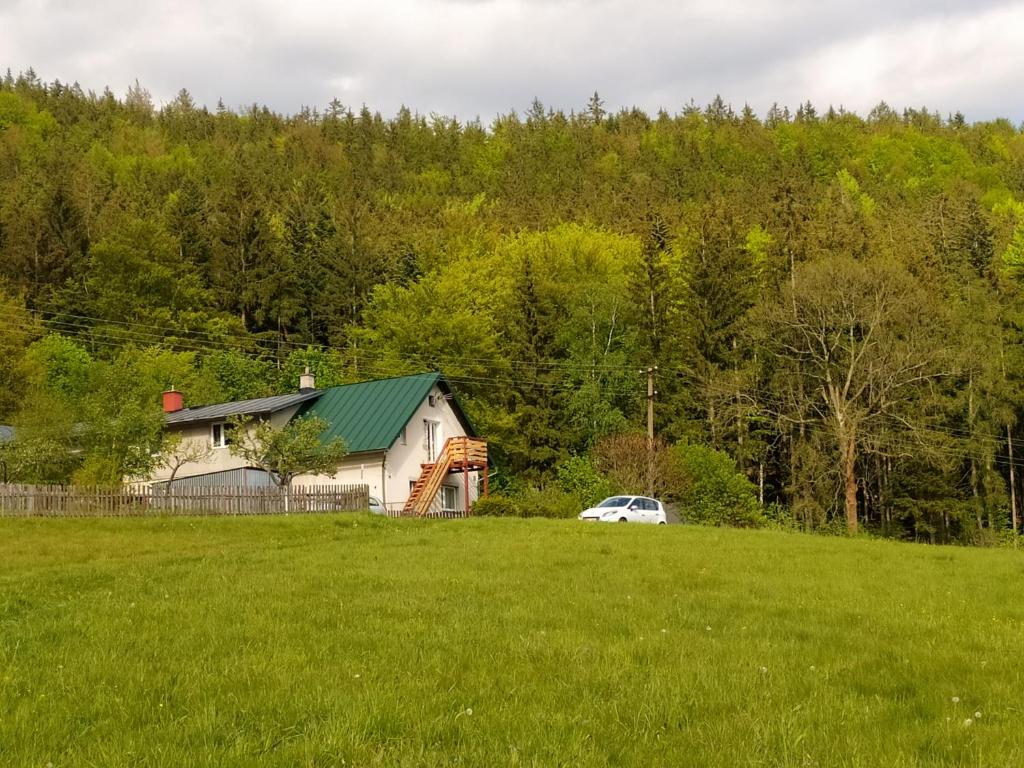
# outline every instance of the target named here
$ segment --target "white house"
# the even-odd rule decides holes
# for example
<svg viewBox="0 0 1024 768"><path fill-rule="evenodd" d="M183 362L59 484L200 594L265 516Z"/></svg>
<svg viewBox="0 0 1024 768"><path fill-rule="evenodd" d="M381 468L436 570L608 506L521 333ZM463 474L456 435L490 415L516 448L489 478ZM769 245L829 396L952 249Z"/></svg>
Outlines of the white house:
<svg viewBox="0 0 1024 768"><path fill-rule="evenodd" d="M298 393L184 409L182 394L173 390L163 395L167 431L182 433L183 443L211 448L200 460L185 463L173 473L173 487L262 486L274 484L271 476L230 452L231 418L240 416L267 419L277 427L307 415L321 417L328 425L320 439L327 442L341 436L349 452L332 476L297 476L293 486L362 484L390 510L416 514L429 512L468 510L477 497L481 480L486 493L487 460L486 443L479 439L444 377L437 372L363 382L320 390L315 388L312 376L304 375ZM163 465L148 479L152 485L167 484L173 469Z"/></svg>

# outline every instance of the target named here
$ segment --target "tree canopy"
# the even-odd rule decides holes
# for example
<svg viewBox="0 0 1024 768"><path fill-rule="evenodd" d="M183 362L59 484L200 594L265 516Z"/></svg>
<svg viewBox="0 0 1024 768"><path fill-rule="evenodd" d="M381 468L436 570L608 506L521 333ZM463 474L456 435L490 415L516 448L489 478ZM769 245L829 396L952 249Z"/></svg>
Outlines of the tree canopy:
<svg viewBox="0 0 1024 768"><path fill-rule="evenodd" d="M251 465L265 470L278 485L285 488L289 488L295 477L305 474L318 475L333 475L347 452L344 442L338 437L325 444L319 438L328 425L322 418L306 416L293 419L283 426L274 426L270 421L241 418L232 422L230 449L233 454L243 458Z"/></svg>

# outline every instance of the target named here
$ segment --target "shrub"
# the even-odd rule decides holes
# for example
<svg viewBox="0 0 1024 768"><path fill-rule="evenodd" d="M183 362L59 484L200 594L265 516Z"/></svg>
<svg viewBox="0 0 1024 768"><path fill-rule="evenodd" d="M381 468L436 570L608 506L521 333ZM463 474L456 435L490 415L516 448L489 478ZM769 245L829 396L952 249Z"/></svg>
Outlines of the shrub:
<svg viewBox="0 0 1024 768"><path fill-rule="evenodd" d="M642 433L621 433L603 438L594 447L592 454L595 467L607 477L612 487L608 495L616 493L644 493L649 485L653 487L653 494L667 499L678 497L680 488L686 484L686 479L667 444L661 439L655 440L653 446L649 445L647 436Z"/></svg>
<svg viewBox="0 0 1024 768"><path fill-rule="evenodd" d="M506 496L498 494L492 494L477 500L473 506L473 514L481 516L502 517L516 517L520 516L519 509L514 500Z"/></svg>
<svg viewBox="0 0 1024 768"><path fill-rule="evenodd" d="M779 502L774 502L766 504L762 510L762 514L766 525L778 530L793 531L801 531L805 530L790 508Z"/></svg>
<svg viewBox="0 0 1024 768"><path fill-rule="evenodd" d="M499 494L493 494L479 500L474 504L473 511L475 515L497 517L525 517L570 518L575 517L581 509L579 503L574 495L565 493L555 488L542 489L528 488L518 492L515 497Z"/></svg>
<svg viewBox="0 0 1024 768"><path fill-rule="evenodd" d="M681 514L689 522L711 525L725 525L739 527L750 527L763 525L765 521L756 496L756 488L737 468L733 460L727 454L702 445L681 444L673 448L676 460L690 481L681 494L679 501Z"/></svg>
<svg viewBox="0 0 1024 768"><path fill-rule="evenodd" d="M609 480L599 471L590 457L586 456L573 456L560 464L558 468L558 483L562 492L573 496L581 507L591 507L613 493Z"/></svg>
<svg viewBox="0 0 1024 768"><path fill-rule="evenodd" d="M549 487L541 489L526 489L517 496L516 503L522 517L575 518L581 510L580 504L574 495L565 493L558 489Z"/></svg>

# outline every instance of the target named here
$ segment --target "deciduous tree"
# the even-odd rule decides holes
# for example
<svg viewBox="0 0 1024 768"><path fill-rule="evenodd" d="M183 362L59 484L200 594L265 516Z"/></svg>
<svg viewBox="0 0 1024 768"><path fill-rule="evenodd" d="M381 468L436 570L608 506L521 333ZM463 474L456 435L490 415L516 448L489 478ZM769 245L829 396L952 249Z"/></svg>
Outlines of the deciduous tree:
<svg viewBox="0 0 1024 768"><path fill-rule="evenodd" d="M331 475L337 471L338 465L347 453L344 443L339 437L323 443L320 436L329 425L320 417L298 417L278 428L268 421L258 421L247 418L236 419L230 446L231 453L268 472L278 486L289 488L294 478L302 474Z"/></svg>
<svg viewBox="0 0 1024 768"><path fill-rule="evenodd" d="M949 372L942 345L943 314L916 280L899 265L880 260L860 262L846 257L814 261L796 271L797 290L787 289L778 300L766 307L761 317L762 343L772 355L774 407L783 418L814 420L814 426L828 436L841 471L843 507L847 529L852 533L858 529L858 462L865 450L899 454L927 450L924 410L929 385Z"/></svg>

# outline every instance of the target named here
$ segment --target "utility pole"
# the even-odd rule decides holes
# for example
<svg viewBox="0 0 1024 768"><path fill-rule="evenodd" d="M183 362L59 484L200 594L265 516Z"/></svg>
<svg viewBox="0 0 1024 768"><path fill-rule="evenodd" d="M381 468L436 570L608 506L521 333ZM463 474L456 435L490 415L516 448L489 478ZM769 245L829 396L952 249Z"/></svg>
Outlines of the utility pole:
<svg viewBox="0 0 1024 768"><path fill-rule="evenodd" d="M654 496L654 452L655 448L654 435L654 401L656 393L654 387L654 377L658 367L647 367L647 443L648 455L647 478L647 490L648 496Z"/></svg>
<svg viewBox="0 0 1024 768"><path fill-rule="evenodd" d="M1006 427L1008 458L1010 495L1011 513L1011 518L1014 534L1014 545L1018 546L1019 524L1016 494L1016 481L1014 463L1013 443L1010 424L1008 422Z"/></svg>

